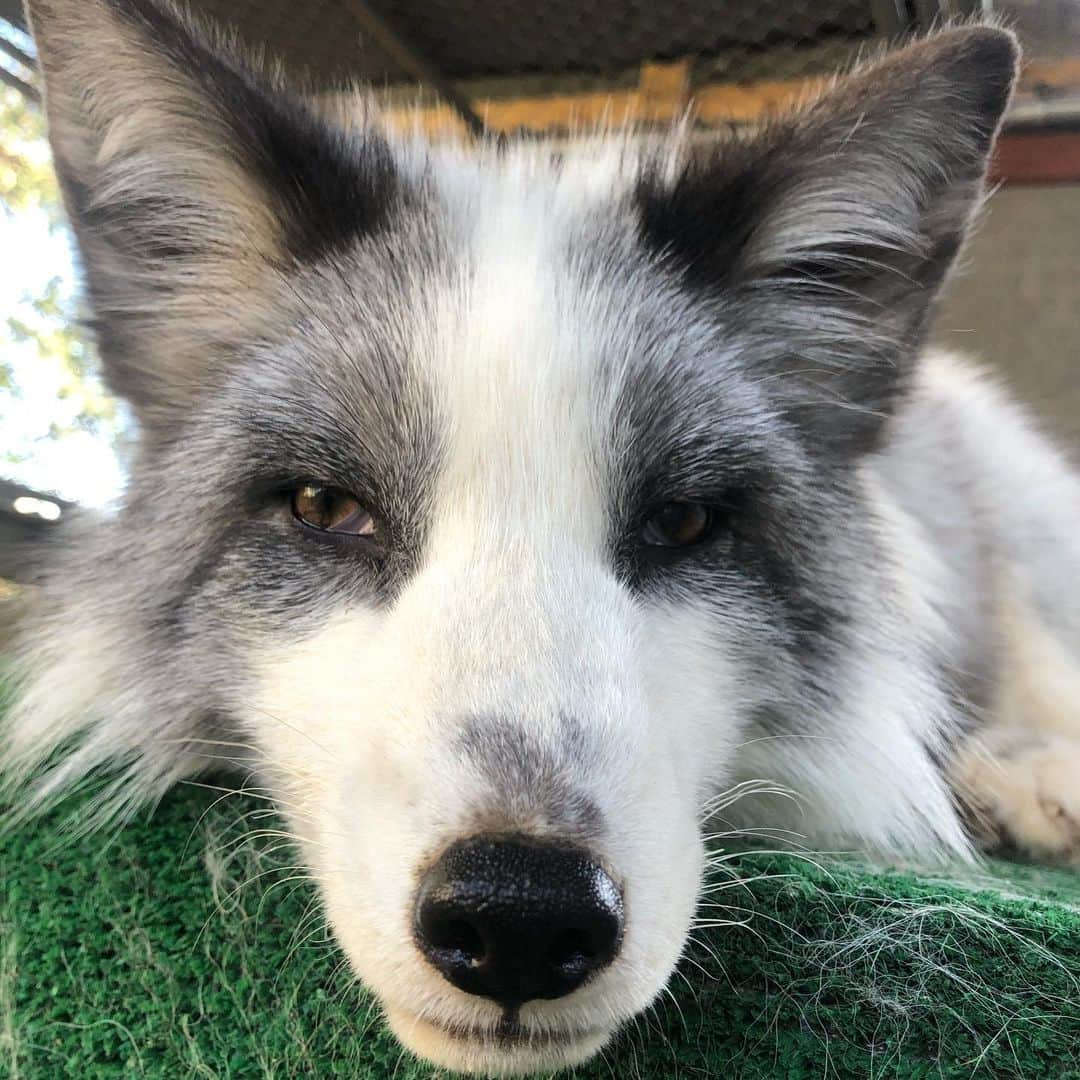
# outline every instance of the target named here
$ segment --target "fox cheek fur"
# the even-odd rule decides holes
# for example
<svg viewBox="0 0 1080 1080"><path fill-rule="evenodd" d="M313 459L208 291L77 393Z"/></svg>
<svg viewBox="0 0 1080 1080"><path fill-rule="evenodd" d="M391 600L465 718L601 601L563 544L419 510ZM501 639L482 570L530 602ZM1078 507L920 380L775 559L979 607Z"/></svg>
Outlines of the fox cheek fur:
<svg viewBox="0 0 1080 1080"><path fill-rule="evenodd" d="M106 519L75 521L45 583L1 757L17 816L32 813L93 772L110 774L99 820L122 818L185 776L227 763L255 772L274 792L320 888L337 937L407 1045L443 1065L497 1073L549 1068L585 1059L661 991L688 938L704 865L702 823L717 792L760 777L795 789L800 799L730 807L731 822L791 826L819 841L927 857L968 852L945 767L966 730L958 701L989 700L990 645L970 620L972 583L942 555L942 521L961 535L992 519L1009 558L1020 549L1004 514L977 513L945 478L977 467L956 447L991 414L1080 515L1074 481L1016 411L949 359L920 355L931 308L982 194L985 162L1010 94L1018 55L1012 35L989 27L952 28L855 73L807 109L710 148L682 136L590 139L557 155L535 144L436 146L384 132L361 97L349 124L332 120L163 4L146 0L31 0L56 163L82 255L100 351L110 384L136 412L141 444L122 506ZM461 874L484 844L484 889L523 864L563 876L558 910L530 893L515 916L565 932L531 971L497 958L510 931L467 908ZM375 523L364 537L313 527L294 511L297 490L342 491ZM675 507L703 515L689 542L656 542L654 522ZM437 942L434 879L457 936Z"/></svg>

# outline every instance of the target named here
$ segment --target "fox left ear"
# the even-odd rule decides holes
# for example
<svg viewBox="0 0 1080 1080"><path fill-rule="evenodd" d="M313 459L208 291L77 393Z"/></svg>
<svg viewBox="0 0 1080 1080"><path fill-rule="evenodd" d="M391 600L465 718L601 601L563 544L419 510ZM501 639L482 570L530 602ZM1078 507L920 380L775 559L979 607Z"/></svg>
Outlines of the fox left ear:
<svg viewBox="0 0 1080 1080"><path fill-rule="evenodd" d="M45 101L54 160L80 250L101 355L110 387L132 404L146 433L169 438L189 411L207 398L234 351L259 339L278 316L280 280L294 265L332 254L379 228L403 190L385 140L372 127L350 131L326 122L300 97L245 62L225 40L199 26L166 0L26 0L45 82Z"/></svg>
<svg viewBox="0 0 1080 1080"><path fill-rule="evenodd" d="M927 327L932 303L962 243L970 219L982 196L987 160L1011 94L1020 54L1014 35L1003 30L983 26L950 29L897 52L847 78L805 110L773 121L753 136L690 156L672 182L647 173L638 190L643 240L679 269L688 282L713 297L729 322L754 337L754 359L768 371L791 376L774 380L789 415L818 439L853 451L875 446L884 420L903 391Z"/></svg>

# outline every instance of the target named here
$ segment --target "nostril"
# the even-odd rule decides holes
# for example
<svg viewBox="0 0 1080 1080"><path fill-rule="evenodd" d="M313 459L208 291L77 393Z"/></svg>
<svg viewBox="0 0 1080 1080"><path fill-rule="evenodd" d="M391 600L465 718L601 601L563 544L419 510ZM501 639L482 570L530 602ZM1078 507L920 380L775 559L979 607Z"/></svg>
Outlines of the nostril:
<svg viewBox="0 0 1080 1080"><path fill-rule="evenodd" d="M589 937L583 930L571 928L559 932L549 946L547 952L548 962L566 976L571 976L586 972L591 968L596 958L596 951L591 942Z"/></svg>
<svg viewBox="0 0 1080 1080"><path fill-rule="evenodd" d="M423 926L423 933L431 948L455 954L462 960L477 964L483 961L486 950L483 939L478 930L464 919L456 918L432 919L429 925Z"/></svg>

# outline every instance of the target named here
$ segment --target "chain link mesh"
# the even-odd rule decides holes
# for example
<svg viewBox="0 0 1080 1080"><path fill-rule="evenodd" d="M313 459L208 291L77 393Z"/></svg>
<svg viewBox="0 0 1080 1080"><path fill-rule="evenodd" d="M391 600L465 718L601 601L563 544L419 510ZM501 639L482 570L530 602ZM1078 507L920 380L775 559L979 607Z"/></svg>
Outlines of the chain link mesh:
<svg viewBox="0 0 1080 1080"><path fill-rule="evenodd" d="M447 78L458 80L537 75L595 76L630 68L645 61L697 57L696 78L724 80L796 76L830 68L878 33L869 0L671 0L661 5L652 0L548 0L543 6L528 0L426 0L382 0L369 4L411 48ZM408 81L408 74L365 38L349 0L197 0L196 9L238 29L242 38L308 73L318 82L333 82L347 77L381 84Z"/></svg>

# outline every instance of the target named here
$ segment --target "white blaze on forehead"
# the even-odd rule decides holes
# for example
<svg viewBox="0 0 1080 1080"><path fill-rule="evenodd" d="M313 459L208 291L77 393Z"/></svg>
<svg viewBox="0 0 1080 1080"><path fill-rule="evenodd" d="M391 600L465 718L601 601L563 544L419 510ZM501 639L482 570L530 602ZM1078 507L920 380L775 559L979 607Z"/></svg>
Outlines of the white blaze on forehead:
<svg viewBox="0 0 1080 1080"><path fill-rule="evenodd" d="M424 331L419 365L431 379L451 433L436 511L436 530L466 524L474 533L478 524L498 534L516 522L536 532L543 526L549 539L595 547L603 528L601 500L593 465L596 440L605 418L598 415L591 377L611 330L604 327L602 296L572 268L572 252L611 205L613 193L625 185L628 165L622 148L609 147L579 159L553 163L549 153L531 147L479 167L465 182L458 176L441 190L461 246L451 254L457 267L437 299L437 318Z"/></svg>

